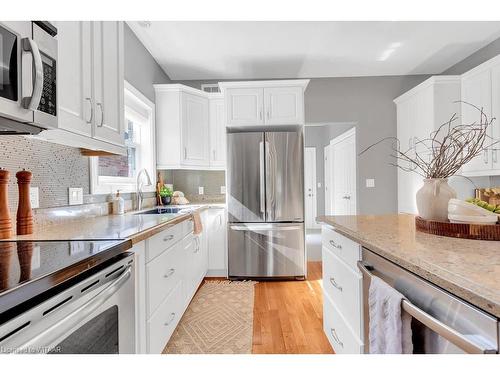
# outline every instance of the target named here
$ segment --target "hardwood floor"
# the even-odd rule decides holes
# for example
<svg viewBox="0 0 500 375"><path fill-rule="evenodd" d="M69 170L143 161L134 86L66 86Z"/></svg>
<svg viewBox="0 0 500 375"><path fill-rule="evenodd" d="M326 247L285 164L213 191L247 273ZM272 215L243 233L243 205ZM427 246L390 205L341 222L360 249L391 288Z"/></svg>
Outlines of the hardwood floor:
<svg viewBox="0 0 500 375"><path fill-rule="evenodd" d="M308 262L308 278L304 281L279 281L259 282L255 287L253 335L253 346L252 353L257 354L288 354L298 353L319 354L334 353L323 331L322 309L321 262Z"/></svg>

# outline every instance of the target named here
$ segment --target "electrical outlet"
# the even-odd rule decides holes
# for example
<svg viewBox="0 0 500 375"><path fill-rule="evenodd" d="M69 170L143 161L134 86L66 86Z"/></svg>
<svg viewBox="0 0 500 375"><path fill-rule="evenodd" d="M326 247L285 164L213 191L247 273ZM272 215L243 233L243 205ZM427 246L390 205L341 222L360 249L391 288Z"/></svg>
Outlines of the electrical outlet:
<svg viewBox="0 0 500 375"><path fill-rule="evenodd" d="M78 205L83 204L83 188L68 188L69 196L69 205Z"/></svg>
<svg viewBox="0 0 500 375"><path fill-rule="evenodd" d="M226 186L220 186L220 194L226 194Z"/></svg>
<svg viewBox="0 0 500 375"><path fill-rule="evenodd" d="M317 188L321 188L322 186L321 182L318 182L317 184Z"/></svg>
<svg viewBox="0 0 500 375"><path fill-rule="evenodd" d="M200 186L198 189L198 193L199 195L203 195L204 193L204 187Z"/></svg>
<svg viewBox="0 0 500 375"><path fill-rule="evenodd" d="M31 208L39 208L39 188L37 187L30 187L30 200Z"/></svg>
<svg viewBox="0 0 500 375"><path fill-rule="evenodd" d="M371 188L375 187L375 179L366 179L366 186L367 188Z"/></svg>

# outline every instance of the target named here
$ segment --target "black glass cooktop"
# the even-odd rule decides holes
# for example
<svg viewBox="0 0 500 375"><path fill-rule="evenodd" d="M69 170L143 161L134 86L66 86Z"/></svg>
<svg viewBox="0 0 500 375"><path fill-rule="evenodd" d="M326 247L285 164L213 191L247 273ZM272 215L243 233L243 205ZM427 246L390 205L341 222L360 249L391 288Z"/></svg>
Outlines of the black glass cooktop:
<svg viewBox="0 0 500 375"><path fill-rule="evenodd" d="M75 277L107 261L131 248L130 241L114 240L93 241L42 241L38 242L22 241L12 241L0 242L0 314L17 305Z"/></svg>

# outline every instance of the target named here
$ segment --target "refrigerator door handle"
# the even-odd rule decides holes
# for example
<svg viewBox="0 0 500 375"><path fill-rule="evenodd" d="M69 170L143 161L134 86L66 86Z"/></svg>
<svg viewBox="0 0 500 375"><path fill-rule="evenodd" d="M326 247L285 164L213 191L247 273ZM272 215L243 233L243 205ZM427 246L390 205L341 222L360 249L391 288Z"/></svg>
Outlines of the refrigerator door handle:
<svg viewBox="0 0 500 375"><path fill-rule="evenodd" d="M263 215L264 217L265 213L265 174L264 176L265 170L265 164L264 151L265 153L264 146L264 142L261 141L259 144L259 160L260 164L259 169L260 176L259 174L260 182L260 211Z"/></svg>

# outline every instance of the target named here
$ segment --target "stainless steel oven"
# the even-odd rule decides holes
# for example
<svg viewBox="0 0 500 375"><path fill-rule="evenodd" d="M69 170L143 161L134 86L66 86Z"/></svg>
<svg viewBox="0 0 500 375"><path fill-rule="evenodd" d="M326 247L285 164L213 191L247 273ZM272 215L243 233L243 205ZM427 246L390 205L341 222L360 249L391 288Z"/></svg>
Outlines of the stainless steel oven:
<svg viewBox="0 0 500 375"><path fill-rule="evenodd" d="M90 275L86 275L84 280L61 291L54 296L10 320L0 327L0 353L104 354L135 353L135 325L134 256L130 253L125 253L108 265Z"/></svg>
<svg viewBox="0 0 500 375"><path fill-rule="evenodd" d="M57 31L50 23L39 21L0 21L0 134L36 134L42 129L57 128L57 41L55 37Z"/></svg>

